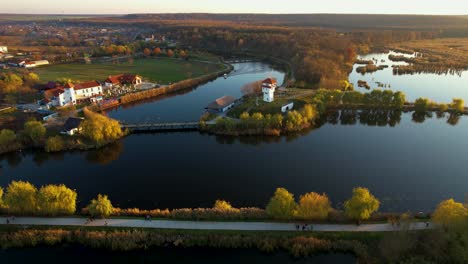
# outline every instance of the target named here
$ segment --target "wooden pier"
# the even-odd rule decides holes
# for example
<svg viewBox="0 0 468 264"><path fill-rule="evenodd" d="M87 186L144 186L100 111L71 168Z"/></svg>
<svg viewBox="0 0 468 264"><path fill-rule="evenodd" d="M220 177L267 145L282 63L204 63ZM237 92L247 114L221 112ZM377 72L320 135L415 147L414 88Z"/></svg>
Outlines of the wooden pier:
<svg viewBox="0 0 468 264"><path fill-rule="evenodd" d="M191 121L189 122L185 122L163 123L149 123L127 124L121 124L122 129L127 129L133 132L157 132L162 131L160 132L167 131L192 131L199 130L199 121Z"/></svg>

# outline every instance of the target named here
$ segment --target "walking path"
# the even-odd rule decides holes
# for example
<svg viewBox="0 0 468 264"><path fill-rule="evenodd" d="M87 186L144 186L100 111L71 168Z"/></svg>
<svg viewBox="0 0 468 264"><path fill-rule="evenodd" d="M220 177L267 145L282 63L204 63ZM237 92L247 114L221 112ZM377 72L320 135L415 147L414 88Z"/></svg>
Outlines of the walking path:
<svg viewBox="0 0 468 264"><path fill-rule="evenodd" d="M85 226L130 227L139 228L172 229L209 230L269 231L298 231L297 227L295 223L281 223L259 222L219 222L197 221L154 220L150 221L141 219L99 219L88 223L87 218L52 218L30 217L22 217L12 220L9 217L11 225L20 225L67 226ZM346 224L310 224L305 228L308 230L327 232L345 231L354 232L372 232L395 231L401 228L387 224L364 224L359 226ZM434 227L431 223L427 228L425 222L416 222L410 224L409 230L422 230ZM7 217L0 217L0 224L6 225L7 221ZM302 224L299 224L299 231L302 231Z"/></svg>

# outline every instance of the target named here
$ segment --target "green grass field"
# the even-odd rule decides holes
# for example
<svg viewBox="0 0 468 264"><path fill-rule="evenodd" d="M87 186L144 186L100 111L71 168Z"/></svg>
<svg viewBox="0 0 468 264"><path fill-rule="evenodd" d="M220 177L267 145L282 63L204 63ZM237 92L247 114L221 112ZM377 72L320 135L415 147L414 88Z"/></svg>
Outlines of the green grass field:
<svg viewBox="0 0 468 264"><path fill-rule="evenodd" d="M223 69L223 64L213 64L164 58L148 58L146 59L135 59L130 62L116 63L72 64L60 64L41 67L34 70L40 77L42 82L53 81L62 78L69 78L75 81L82 81L93 80L104 81L110 75L114 75L122 73L129 73L141 75L148 80L164 84L171 82L175 82L186 79L196 77Z"/></svg>

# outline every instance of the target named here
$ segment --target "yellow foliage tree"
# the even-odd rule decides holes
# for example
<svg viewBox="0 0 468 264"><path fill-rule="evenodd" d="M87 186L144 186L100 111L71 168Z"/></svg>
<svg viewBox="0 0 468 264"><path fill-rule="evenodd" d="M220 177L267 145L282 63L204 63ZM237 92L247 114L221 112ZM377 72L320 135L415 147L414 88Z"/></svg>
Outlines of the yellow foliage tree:
<svg viewBox="0 0 468 264"><path fill-rule="evenodd" d="M120 124L115 120L109 118L97 113L91 111L86 108L85 107L84 112L86 119L81 125L82 131L82 135L90 139L98 144L102 144L113 141L123 136L123 133Z"/></svg>
<svg viewBox="0 0 468 264"><path fill-rule="evenodd" d="M274 218L281 219L290 219L294 214L295 209L296 205L293 194L289 193L286 189L282 188L277 188L274 195L270 200L266 208L268 215Z"/></svg>
<svg viewBox="0 0 468 264"><path fill-rule="evenodd" d="M77 193L63 185L48 185L41 187L38 193L38 202L39 212L44 215L54 216L57 215L71 215L75 213L76 209L76 203Z"/></svg>
<svg viewBox="0 0 468 264"><path fill-rule="evenodd" d="M20 181L14 181L9 184L6 190L5 198L4 201L10 213L19 214L34 214L37 210L37 190L35 186L28 182Z"/></svg>
<svg viewBox="0 0 468 264"><path fill-rule="evenodd" d="M307 219L320 220L324 220L328 218L328 214L331 209L331 204L327 195L325 194L320 195L319 193L311 192L301 196L297 209L296 214L298 218Z"/></svg>
<svg viewBox="0 0 468 264"><path fill-rule="evenodd" d="M46 140L45 149L48 152L56 152L61 151L64 149L65 145L65 143L61 136L53 136L51 137L50 137Z"/></svg>
<svg viewBox="0 0 468 264"><path fill-rule="evenodd" d="M99 194L97 198L98 199L93 199L89 205L87 207L88 210L92 217L103 217L105 218L111 215L113 211L113 207L111 201L109 200L107 195L103 195Z"/></svg>
<svg viewBox="0 0 468 264"><path fill-rule="evenodd" d="M448 228L453 227L457 227L463 224L468 224L468 208L463 205L462 203L456 202L452 199L450 199L442 202L438 205L432 216L432 220L436 223L440 224Z"/></svg>
<svg viewBox="0 0 468 264"><path fill-rule="evenodd" d="M353 189L353 194L351 198L344 203L345 211L346 216L354 220L359 221L369 219L372 214L377 211L380 205L380 201L371 194L367 188L358 187Z"/></svg>
<svg viewBox="0 0 468 264"><path fill-rule="evenodd" d="M233 209L232 205L228 202L224 200L216 200L214 205L213 207L214 209L225 210L229 210Z"/></svg>

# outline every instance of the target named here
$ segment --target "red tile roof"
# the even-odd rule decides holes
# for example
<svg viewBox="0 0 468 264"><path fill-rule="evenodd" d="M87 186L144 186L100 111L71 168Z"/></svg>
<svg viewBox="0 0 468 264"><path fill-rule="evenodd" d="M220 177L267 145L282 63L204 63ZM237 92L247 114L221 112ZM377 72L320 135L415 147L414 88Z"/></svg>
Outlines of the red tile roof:
<svg viewBox="0 0 468 264"><path fill-rule="evenodd" d="M50 97L54 96L57 97L61 94L64 93L64 89L61 87L55 87L57 88L50 89L46 91L45 90L46 97Z"/></svg>
<svg viewBox="0 0 468 264"><path fill-rule="evenodd" d="M277 83L276 79L270 78L268 78L264 80L263 79L262 83L271 84L275 84Z"/></svg>
<svg viewBox="0 0 468 264"><path fill-rule="evenodd" d="M122 74L118 75L110 76L106 79L105 83L119 84L129 84L127 83L133 84L139 76L138 75L130 74Z"/></svg>
<svg viewBox="0 0 468 264"><path fill-rule="evenodd" d="M81 84L76 84L74 87L75 90L79 90L84 89L96 87L100 86L100 83L96 81L88 81L90 82L79 83Z"/></svg>

